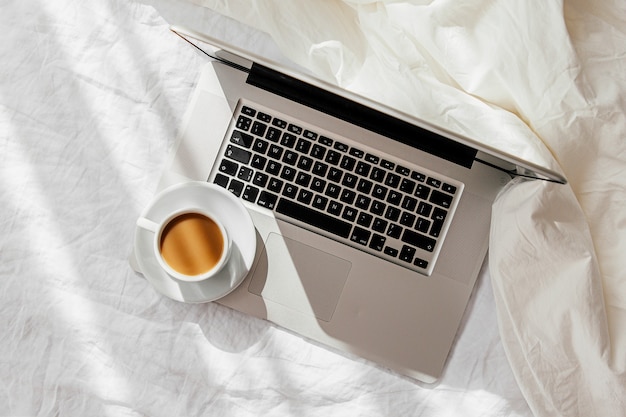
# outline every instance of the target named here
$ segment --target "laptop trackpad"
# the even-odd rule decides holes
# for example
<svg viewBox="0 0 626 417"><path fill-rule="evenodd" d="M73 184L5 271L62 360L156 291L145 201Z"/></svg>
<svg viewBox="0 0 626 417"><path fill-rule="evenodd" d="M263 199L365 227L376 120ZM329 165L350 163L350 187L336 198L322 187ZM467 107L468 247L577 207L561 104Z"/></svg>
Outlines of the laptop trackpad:
<svg viewBox="0 0 626 417"><path fill-rule="evenodd" d="M351 262L331 254L289 238L271 232L266 240L265 246L251 280L248 290L264 298L306 314L312 315L321 320L330 321L333 314L351 267Z"/></svg>

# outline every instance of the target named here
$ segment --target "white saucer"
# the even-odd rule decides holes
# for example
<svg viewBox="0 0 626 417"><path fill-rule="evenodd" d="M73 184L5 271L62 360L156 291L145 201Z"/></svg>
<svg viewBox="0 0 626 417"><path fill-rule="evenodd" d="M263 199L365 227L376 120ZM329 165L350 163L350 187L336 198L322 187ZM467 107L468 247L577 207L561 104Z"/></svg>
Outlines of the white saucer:
<svg viewBox="0 0 626 417"><path fill-rule="evenodd" d="M214 301L230 293L244 280L252 265L256 252L256 232L251 217L241 202L231 193L219 186L203 182L189 182L172 186L162 191L143 212L141 216L158 223L171 212L188 207L197 207L204 208L218 216L232 237L232 251L229 261L216 276L197 283L179 281L167 274L159 265L153 249L154 233L137 226L135 230L134 248L136 260L140 270L149 282L162 294L177 301L195 303Z"/></svg>

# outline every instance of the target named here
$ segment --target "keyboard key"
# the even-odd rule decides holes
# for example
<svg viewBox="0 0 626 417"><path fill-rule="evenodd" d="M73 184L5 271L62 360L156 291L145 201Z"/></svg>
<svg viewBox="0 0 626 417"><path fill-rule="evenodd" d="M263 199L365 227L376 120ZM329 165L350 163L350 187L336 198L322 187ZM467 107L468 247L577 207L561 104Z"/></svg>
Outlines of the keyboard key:
<svg viewBox="0 0 626 417"><path fill-rule="evenodd" d="M374 200L370 208L370 212L377 215L382 216L384 213L386 208L386 204L378 200Z"/></svg>
<svg viewBox="0 0 626 417"><path fill-rule="evenodd" d="M297 166L300 169L306 171L310 171L313 165L313 160L310 158L305 156L301 156L298 161Z"/></svg>
<svg viewBox="0 0 626 417"><path fill-rule="evenodd" d="M247 131L249 130L252 123L252 119L249 118L242 115L240 116L239 116L236 123L236 127L241 130Z"/></svg>
<svg viewBox="0 0 626 417"><path fill-rule="evenodd" d="M336 201L331 201L328 206L327 211L328 212L338 217L341 213L344 205Z"/></svg>
<svg viewBox="0 0 626 417"><path fill-rule="evenodd" d="M241 110L241 113L251 117L254 117L256 113L256 110L248 106L243 106Z"/></svg>
<svg viewBox="0 0 626 417"><path fill-rule="evenodd" d="M313 140L313 141L317 139L318 135L318 134L309 130L304 130L303 136L308 139Z"/></svg>
<svg viewBox="0 0 626 417"><path fill-rule="evenodd" d="M293 148L295 145L297 137L294 135L290 133L286 132L284 132L281 140L280 143L282 145L289 148Z"/></svg>
<svg viewBox="0 0 626 417"><path fill-rule="evenodd" d="M241 181L249 182L251 181L253 173L253 169L243 166L239 169L238 175L237 173L237 178L243 180Z"/></svg>
<svg viewBox="0 0 626 417"><path fill-rule="evenodd" d="M352 174L348 173L346 173L343 178L342 182L341 182L343 186L353 189L356 185L358 180L358 177Z"/></svg>
<svg viewBox="0 0 626 417"><path fill-rule="evenodd" d="M392 188L396 188L400 185L401 177L398 175L393 173L389 173L386 178L385 180L385 184L390 187Z"/></svg>
<svg viewBox="0 0 626 417"><path fill-rule="evenodd" d="M387 197L387 202L394 205L399 206L401 203L403 196L401 193L395 190L390 190Z"/></svg>
<svg viewBox="0 0 626 417"><path fill-rule="evenodd" d="M415 225L415 229L423 233L427 233L429 229L431 224L431 221L421 217L419 217L416 222Z"/></svg>
<svg viewBox="0 0 626 417"><path fill-rule="evenodd" d="M395 172L396 172L404 176L409 176L409 175L411 171L410 169L403 166L398 165L397 167L396 165Z"/></svg>
<svg viewBox="0 0 626 417"><path fill-rule="evenodd" d="M230 183L228 189L229 191L238 197L240 196L242 192L245 184L237 180L233 179Z"/></svg>
<svg viewBox="0 0 626 417"><path fill-rule="evenodd" d="M341 154L338 152L333 150L329 150L326 155L325 162L326 162L333 165L338 165L341 159Z"/></svg>
<svg viewBox="0 0 626 417"><path fill-rule="evenodd" d="M313 199L312 204L312 206L322 211L324 211L325 210L328 203L328 198L325 197L320 195L316 195Z"/></svg>
<svg viewBox="0 0 626 417"><path fill-rule="evenodd" d="M371 198L365 195L361 194L360 193L356 199L355 205L359 208L363 210L368 210L369 206L371 202Z"/></svg>
<svg viewBox="0 0 626 417"><path fill-rule="evenodd" d="M382 183L384 179L386 173L383 169L376 167L374 167L370 175L370 179L371 179L377 182Z"/></svg>
<svg viewBox="0 0 626 417"><path fill-rule="evenodd" d="M364 227L369 228L373 220L373 216L371 214L363 212L360 212L357 218L357 224L358 224Z"/></svg>
<svg viewBox="0 0 626 417"><path fill-rule="evenodd" d="M437 179L430 177L429 176L426 182L429 185L435 188L439 188L441 185L441 181Z"/></svg>
<svg viewBox="0 0 626 417"><path fill-rule="evenodd" d="M450 195L434 189L429 200L431 202L442 207L446 208L450 208L452 201L453 197Z"/></svg>
<svg viewBox="0 0 626 417"><path fill-rule="evenodd" d="M410 263L412 262L416 252L415 248L404 244L400 252L399 259L405 262Z"/></svg>
<svg viewBox="0 0 626 417"><path fill-rule="evenodd" d="M381 251L383 250L386 241L386 237L383 236L378 234L374 233L372 237L370 242L369 247L380 252Z"/></svg>
<svg viewBox="0 0 626 417"><path fill-rule="evenodd" d="M258 188L247 185L244 190L241 196L244 200L251 202L255 202L259 192Z"/></svg>
<svg viewBox="0 0 626 417"><path fill-rule="evenodd" d="M329 147L332 146L333 140L325 136L320 136L319 141L322 144Z"/></svg>
<svg viewBox="0 0 626 417"><path fill-rule="evenodd" d="M268 123L270 122L272 118L271 115L262 112L258 112L257 117L257 119L261 120L263 122Z"/></svg>
<svg viewBox="0 0 626 417"><path fill-rule="evenodd" d="M287 127L287 122L283 120L278 118L274 118L272 121L272 124L277 127L283 129Z"/></svg>
<svg viewBox="0 0 626 417"><path fill-rule="evenodd" d="M317 144L314 144L311 151L310 155L315 158L321 160L324 158L326 152L326 148Z"/></svg>
<svg viewBox="0 0 626 417"><path fill-rule="evenodd" d="M373 223L372 228L374 230L381 233L385 233L387 229L389 223L385 220L380 218L376 218Z"/></svg>
<svg viewBox="0 0 626 417"><path fill-rule="evenodd" d="M303 172L301 172L297 174L295 183L303 187L308 187L311 181L311 175Z"/></svg>
<svg viewBox="0 0 626 417"><path fill-rule="evenodd" d="M253 147L252 149L256 152L261 154L265 154L268 148L269 144L270 143L262 139L257 139L254 143Z"/></svg>
<svg viewBox="0 0 626 417"><path fill-rule="evenodd" d="M363 179L360 179L357 187L357 191L358 191L365 194L369 194L374 184L370 181L362 178Z"/></svg>
<svg viewBox="0 0 626 417"><path fill-rule="evenodd" d="M325 164L321 162L315 162L312 170L313 174L323 177L326 176L327 170L328 172L328 165Z"/></svg>
<svg viewBox="0 0 626 417"><path fill-rule="evenodd" d="M259 187L265 187L268 181L269 177L268 175L262 172L258 172L254 175L253 184Z"/></svg>
<svg viewBox="0 0 626 417"><path fill-rule="evenodd" d="M343 173L343 171L339 169L331 166L328 172L327 179L336 183L340 183Z"/></svg>
<svg viewBox="0 0 626 417"><path fill-rule="evenodd" d="M408 194L412 194L415 189L416 183L415 181L405 178L401 182L399 190L403 192Z"/></svg>
<svg viewBox="0 0 626 417"><path fill-rule="evenodd" d="M254 139L252 135L247 134L237 130L234 130L231 136L230 142L237 145L241 146L245 148L249 148L252 144Z"/></svg>
<svg viewBox="0 0 626 417"><path fill-rule="evenodd" d="M340 151L341 152L347 152L349 147L349 146L343 143L339 142L335 142L333 148Z"/></svg>
<svg viewBox="0 0 626 417"><path fill-rule="evenodd" d="M429 235L433 237L439 237L440 234L444 224L444 222L439 220L434 220L430 230Z"/></svg>
<svg viewBox="0 0 626 417"><path fill-rule="evenodd" d="M418 184L415 191L414 195L419 198L426 200L427 199L429 194L430 194L430 188L422 184Z"/></svg>
<svg viewBox="0 0 626 417"><path fill-rule="evenodd" d="M296 149L297 151L302 153L307 154L311 148L312 142L308 140L300 138L296 144Z"/></svg>
<svg viewBox="0 0 626 417"><path fill-rule="evenodd" d="M307 205L310 204L313 198L313 192L307 189L302 188L304 189L300 189L299 194L298 192L297 200L302 203Z"/></svg>
<svg viewBox="0 0 626 417"><path fill-rule="evenodd" d="M395 239L399 239L403 229L402 227L394 223L390 223L386 233L386 235Z"/></svg>
<svg viewBox="0 0 626 417"><path fill-rule="evenodd" d="M361 161L359 161L354 172L358 175L366 177L368 176L371 169L371 165Z"/></svg>
<svg viewBox="0 0 626 417"><path fill-rule="evenodd" d="M435 220L444 221L447 215L447 211L443 209L436 207L435 207L432 214L431 218Z"/></svg>
<svg viewBox="0 0 626 417"><path fill-rule="evenodd" d="M385 187L379 184L375 185L372 192L372 196L377 199L384 200L387 194L388 189Z"/></svg>
<svg viewBox="0 0 626 417"><path fill-rule="evenodd" d="M251 133L257 136L263 137L264 136L267 129L267 125L263 123L256 121L252 124L252 127L250 131Z"/></svg>
<svg viewBox="0 0 626 417"><path fill-rule="evenodd" d="M446 192L451 194L455 194L457 189L458 188L454 186L446 183L445 182L442 186L442 190Z"/></svg>
<svg viewBox="0 0 626 417"><path fill-rule="evenodd" d="M302 133L303 129L299 126L293 124L289 124L287 129L288 131L297 135L299 135Z"/></svg>
<svg viewBox="0 0 626 417"><path fill-rule="evenodd" d="M342 218L343 218L351 222L352 222L356 219L358 212L356 209L346 205L343 211Z"/></svg>
<svg viewBox="0 0 626 417"><path fill-rule="evenodd" d="M283 148L279 146L273 144L269 147L269 151L267 154L268 156L277 160L279 160L282 156L283 152Z"/></svg>
<svg viewBox="0 0 626 417"><path fill-rule="evenodd" d="M352 171L356 164L356 159L346 155L345 154L341 160L340 167L348 171Z"/></svg>
<svg viewBox="0 0 626 417"><path fill-rule="evenodd" d="M401 213L401 210L396 207L392 206L388 206L385 213L385 218L393 222L397 222L399 218Z"/></svg>
<svg viewBox="0 0 626 417"><path fill-rule="evenodd" d="M268 189L276 193L280 193L282 189L282 187L284 183L282 180L275 178L271 178L269 181L268 185Z"/></svg>
<svg viewBox="0 0 626 417"><path fill-rule="evenodd" d="M311 189L312 189L317 192L323 192L326 185L326 181L320 178L316 177L314 177L311 183Z"/></svg>
<svg viewBox="0 0 626 417"><path fill-rule="evenodd" d="M275 143L279 141L282 131L274 127L269 127L265 136L265 138Z"/></svg>
<svg viewBox="0 0 626 417"><path fill-rule="evenodd" d="M264 157L259 155L254 155L252 158L250 165L254 168L260 170L264 168L267 161L267 158Z"/></svg>
<svg viewBox="0 0 626 417"><path fill-rule="evenodd" d="M412 227L417 217L414 214L406 212L403 212L400 218L400 224L406 227Z"/></svg>
<svg viewBox="0 0 626 417"><path fill-rule="evenodd" d="M214 183L224 188L226 188L228 184L230 178L222 174L218 173L215 178L214 181Z"/></svg>
<svg viewBox="0 0 626 417"><path fill-rule="evenodd" d="M340 194L341 190L341 187L335 184L331 183L329 183L326 189L326 190L325 194L330 197L333 198L338 198Z"/></svg>
<svg viewBox="0 0 626 417"><path fill-rule="evenodd" d="M274 175L278 175L281 170L282 166L281 164L275 161L270 160L267 165L266 170L267 173Z"/></svg>
<svg viewBox="0 0 626 417"><path fill-rule="evenodd" d="M404 209L408 211L412 211L416 208L418 200L412 197L408 196L404 196L401 206Z"/></svg>
<svg viewBox="0 0 626 417"><path fill-rule="evenodd" d="M426 176L424 174L415 171L411 173L411 178L420 182L424 182L426 180Z"/></svg>
<svg viewBox="0 0 626 417"><path fill-rule="evenodd" d="M384 253L387 255L391 257L397 257L398 253L398 250L394 248L387 246L386 248L385 246Z"/></svg>
<svg viewBox="0 0 626 417"><path fill-rule="evenodd" d="M365 160L373 164L378 164L380 160L380 158L374 155L367 153L365 156Z"/></svg>
<svg viewBox="0 0 626 417"><path fill-rule="evenodd" d="M420 268L426 269L428 266L428 262L424 260L419 258L415 258L415 259L413 262L414 265Z"/></svg>
<svg viewBox="0 0 626 417"><path fill-rule="evenodd" d="M365 229L355 226L350 237L350 240L357 243L365 246L368 242L371 235L371 232Z"/></svg>
<svg viewBox="0 0 626 417"><path fill-rule="evenodd" d="M425 217L429 217L431 213L432 209L432 205L425 202L420 202L417 208L416 213L420 215Z"/></svg>
<svg viewBox="0 0 626 417"><path fill-rule="evenodd" d="M306 223L325 231L344 238L348 238L352 227L350 223L341 220L328 215L306 206L281 198L276 207L276 212Z"/></svg>
<svg viewBox="0 0 626 417"><path fill-rule="evenodd" d="M220 172L229 175L233 176L237 174L238 168L238 164L232 161L227 160L223 159L220 164L219 169Z"/></svg>
<svg viewBox="0 0 626 417"><path fill-rule="evenodd" d="M353 204L354 201L356 197L356 193L354 191L347 189L343 189L340 196L340 200L345 203L348 204Z"/></svg>
<svg viewBox="0 0 626 417"><path fill-rule="evenodd" d="M293 181L294 179L296 174L296 170L294 168L287 166L283 166L280 177L285 180L288 181Z"/></svg>
<svg viewBox="0 0 626 417"><path fill-rule="evenodd" d="M432 238L412 231L413 230L405 229L401 239L404 242L408 244L425 250L429 252L433 252L436 242L436 240Z"/></svg>
<svg viewBox="0 0 626 417"><path fill-rule="evenodd" d="M282 194L286 197L291 198L295 198L298 192L298 187L292 184L286 184L283 190Z"/></svg>
<svg viewBox="0 0 626 417"><path fill-rule="evenodd" d="M262 207L264 207L268 209L274 209L278 196L274 194L270 193L266 191L261 191L259 198L257 201L257 204Z"/></svg>
<svg viewBox="0 0 626 417"><path fill-rule="evenodd" d="M363 157L365 153L361 150L356 148L350 148L349 153L351 155L357 158L361 158Z"/></svg>
<svg viewBox="0 0 626 417"><path fill-rule="evenodd" d="M392 162L387 160L383 159L380 163L381 166L389 170L393 170L395 166L395 163Z"/></svg>
<svg viewBox="0 0 626 417"><path fill-rule="evenodd" d="M290 150L286 150L283 156L282 161L290 165L295 165L298 159L298 154L295 152Z"/></svg>
<svg viewBox="0 0 626 417"><path fill-rule="evenodd" d="M225 153L226 157L245 164L248 164L250 160L252 154L248 151L233 145L228 145Z"/></svg>

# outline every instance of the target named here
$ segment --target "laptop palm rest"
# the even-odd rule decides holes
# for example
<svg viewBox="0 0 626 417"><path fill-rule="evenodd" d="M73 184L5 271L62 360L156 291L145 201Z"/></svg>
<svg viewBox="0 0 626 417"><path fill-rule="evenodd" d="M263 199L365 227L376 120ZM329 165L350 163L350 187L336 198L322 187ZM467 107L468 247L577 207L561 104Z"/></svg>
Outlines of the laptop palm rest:
<svg viewBox="0 0 626 417"><path fill-rule="evenodd" d="M262 253L252 276L248 289L251 293L261 296L265 299L317 318L324 321L330 321L342 291L352 264L346 260L308 245L275 233L269 233Z"/></svg>

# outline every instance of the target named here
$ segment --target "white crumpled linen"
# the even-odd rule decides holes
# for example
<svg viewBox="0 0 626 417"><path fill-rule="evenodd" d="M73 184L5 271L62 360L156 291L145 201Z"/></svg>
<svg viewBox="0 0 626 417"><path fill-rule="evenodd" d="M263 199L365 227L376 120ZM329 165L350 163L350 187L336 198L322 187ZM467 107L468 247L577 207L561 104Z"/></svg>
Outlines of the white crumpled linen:
<svg viewBox="0 0 626 417"><path fill-rule="evenodd" d="M553 1L391 1L347 0L342 2L193 0L269 33L286 55L318 76L440 125L541 164L562 170L570 182L567 186L516 180L502 193L494 205L491 238L490 267L501 335L512 369L535 415L617 416L626 414L626 10L620 1Z"/></svg>

